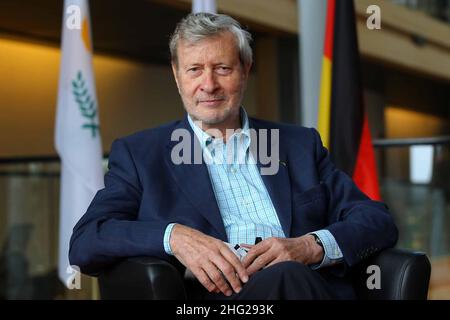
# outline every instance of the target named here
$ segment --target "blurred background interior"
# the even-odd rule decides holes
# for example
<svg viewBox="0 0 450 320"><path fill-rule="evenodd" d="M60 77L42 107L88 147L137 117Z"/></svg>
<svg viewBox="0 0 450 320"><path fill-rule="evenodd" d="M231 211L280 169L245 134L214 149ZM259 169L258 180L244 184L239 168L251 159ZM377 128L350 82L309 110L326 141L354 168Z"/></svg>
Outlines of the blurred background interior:
<svg viewBox="0 0 450 320"><path fill-rule="evenodd" d="M393 213L400 232L398 247L426 251L432 263L432 274L429 293L429 299L450 299L450 0L355 0L365 99L375 147L383 198ZM0 299L59 299L98 298L97 284L87 277L82 278L82 290L67 290L57 278L59 199L59 161L54 148L54 127L60 59L60 43L63 0L0 0ZM115 138L182 117L184 113L171 73L169 61L168 38L178 20L190 11L190 0L92 0L90 4L94 50L94 64L105 164L111 143ZM255 39L253 45L255 60L244 104L250 115L266 119L301 124L297 4L295 0L227 0L218 2L218 11L231 14L249 28ZM380 5L382 12L382 29L373 31L366 28L366 8L371 4Z"/></svg>

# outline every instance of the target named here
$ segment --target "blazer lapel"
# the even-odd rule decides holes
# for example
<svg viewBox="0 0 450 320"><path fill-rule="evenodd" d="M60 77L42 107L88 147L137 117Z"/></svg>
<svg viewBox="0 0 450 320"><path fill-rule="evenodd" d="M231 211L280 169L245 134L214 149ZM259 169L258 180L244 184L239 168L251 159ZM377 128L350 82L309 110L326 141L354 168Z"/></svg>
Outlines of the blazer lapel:
<svg viewBox="0 0 450 320"><path fill-rule="evenodd" d="M281 224L283 230L286 237L290 237L291 231L292 215L291 194L291 190L287 158L287 152L285 152L280 141L271 141L270 129L260 127L249 118L251 128L255 129L257 137L258 137L261 129L267 129L267 156L271 155L272 145L275 143L279 143L279 158L274 156L275 160L279 162L278 172L272 175L261 175L263 181L271 198ZM263 165L260 161L259 155L257 158L257 165L261 174L261 168L271 166L269 165ZM254 150L258 150L258 156L261 148L260 141L262 139L258 138L257 141L252 141L252 143L257 142L258 144Z"/></svg>
<svg viewBox="0 0 450 320"><path fill-rule="evenodd" d="M168 149L165 156L166 162L171 172L173 177L182 191L202 216L212 225L219 235L221 240L227 241L227 236L223 222L212 187L207 168L202 158L201 164L194 164L194 150L201 150L200 144L195 134L190 126L186 116L175 129L183 129L188 131L191 148L191 164L183 164L176 165L171 158L171 152L174 146L182 141L170 141L167 147Z"/></svg>

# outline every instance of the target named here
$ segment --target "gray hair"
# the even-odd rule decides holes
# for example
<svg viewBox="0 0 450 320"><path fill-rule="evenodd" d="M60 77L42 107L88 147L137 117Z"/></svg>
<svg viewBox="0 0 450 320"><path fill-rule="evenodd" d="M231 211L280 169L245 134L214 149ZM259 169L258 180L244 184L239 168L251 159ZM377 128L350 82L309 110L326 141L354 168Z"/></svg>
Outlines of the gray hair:
<svg viewBox="0 0 450 320"><path fill-rule="evenodd" d="M178 65L177 47L180 40L184 40L190 43L194 43L203 39L217 35L223 32L231 32L234 36L238 45L240 61L245 66L251 65L253 60L252 50L250 44L252 37L250 33L242 28L238 21L227 15L222 14L202 13L191 13L181 20L177 25L175 30L170 39L169 44L172 62Z"/></svg>

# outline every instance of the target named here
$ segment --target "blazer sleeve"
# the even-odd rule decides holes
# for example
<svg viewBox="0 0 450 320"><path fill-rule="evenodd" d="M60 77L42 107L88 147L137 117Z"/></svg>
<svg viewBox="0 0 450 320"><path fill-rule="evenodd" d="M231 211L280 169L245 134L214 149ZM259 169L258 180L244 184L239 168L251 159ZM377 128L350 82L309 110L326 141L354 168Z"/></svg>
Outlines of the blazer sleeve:
<svg viewBox="0 0 450 320"><path fill-rule="evenodd" d="M164 250L163 243L164 232L166 225L158 221L138 221L138 214L143 191L134 161L125 140L118 139L112 144L109 160L109 170L105 176L105 187L96 194L86 212L75 226L70 242L69 259L70 263L79 267L81 272L91 275L98 275L103 269L125 257L138 256L154 256L167 260L171 260Z"/></svg>
<svg viewBox="0 0 450 320"><path fill-rule="evenodd" d="M315 140L315 159L318 169L321 182L325 184L329 194L328 227L324 228L331 232L339 246L343 254L344 260L348 266L352 266L374 253L386 248L392 247L396 244L398 237L398 232L392 217L384 203L369 199L355 184L350 177L340 170L337 169L330 159L327 149L323 145L317 130L311 129Z"/></svg>

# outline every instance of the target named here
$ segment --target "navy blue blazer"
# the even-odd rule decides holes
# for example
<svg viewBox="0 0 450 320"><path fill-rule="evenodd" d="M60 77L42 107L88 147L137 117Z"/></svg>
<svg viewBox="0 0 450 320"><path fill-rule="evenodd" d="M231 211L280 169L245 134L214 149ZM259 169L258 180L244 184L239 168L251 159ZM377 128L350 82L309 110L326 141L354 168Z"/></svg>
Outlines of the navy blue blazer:
<svg viewBox="0 0 450 320"><path fill-rule="evenodd" d="M160 127L147 130L114 141L109 158L109 170L105 176L105 188L98 192L84 215L74 228L70 243L69 259L71 264L79 266L83 273L95 275L108 266L128 256L153 256L174 262L175 258L166 254L163 244L164 231L169 223L176 222L191 227L216 238L226 241L227 237L205 164L187 164L175 165L171 160L171 150L178 141L171 141L172 132L179 128L188 129L192 137L191 145L198 142L185 116L183 120L170 123ZM264 121L250 118L250 127L258 131L262 129L279 129L280 166L277 174L262 176L279 218L286 237L296 237L321 229L327 229L333 234L343 253L345 263L319 270L342 297L352 297L351 285L346 272L351 267L374 252L394 245L397 240L397 229L389 212L383 203L371 200L357 188L350 178L331 163L327 150L323 147L319 134L313 129Z"/></svg>

